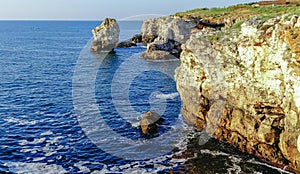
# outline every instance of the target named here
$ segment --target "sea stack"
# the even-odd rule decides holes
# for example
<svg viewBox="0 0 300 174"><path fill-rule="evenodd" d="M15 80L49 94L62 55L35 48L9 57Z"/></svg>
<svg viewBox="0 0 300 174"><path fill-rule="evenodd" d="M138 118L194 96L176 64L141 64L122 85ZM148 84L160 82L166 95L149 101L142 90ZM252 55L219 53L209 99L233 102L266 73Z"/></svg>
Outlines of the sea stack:
<svg viewBox="0 0 300 174"><path fill-rule="evenodd" d="M94 38L92 42L91 51L96 52L113 52L115 47L119 40L119 35L120 31L119 26L115 19L107 18L102 22L102 24L101 25L92 30L93 36Z"/></svg>

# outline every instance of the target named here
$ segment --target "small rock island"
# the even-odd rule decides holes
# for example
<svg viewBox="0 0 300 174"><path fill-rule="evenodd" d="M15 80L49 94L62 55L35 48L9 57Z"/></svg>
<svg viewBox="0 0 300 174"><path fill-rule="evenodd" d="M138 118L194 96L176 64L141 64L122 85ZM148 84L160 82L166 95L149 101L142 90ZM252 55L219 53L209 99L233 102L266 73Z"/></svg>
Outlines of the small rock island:
<svg viewBox="0 0 300 174"><path fill-rule="evenodd" d="M94 38L92 42L91 51L96 52L113 52L119 40L119 36L120 30L119 26L115 19L107 18L102 22L102 24L101 25L92 30L93 35L93 39Z"/></svg>

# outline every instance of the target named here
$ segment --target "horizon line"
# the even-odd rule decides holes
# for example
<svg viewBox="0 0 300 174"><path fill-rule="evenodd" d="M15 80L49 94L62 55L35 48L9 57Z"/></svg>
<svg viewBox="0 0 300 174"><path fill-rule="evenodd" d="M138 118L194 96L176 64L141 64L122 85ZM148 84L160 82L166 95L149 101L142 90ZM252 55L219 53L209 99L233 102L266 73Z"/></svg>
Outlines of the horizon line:
<svg viewBox="0 0 300 174"><path fill-rule="evenodd" d="M0 19L0 21L102 21L105 19ZM147 19L140 19L132 20L116 19L118 21L143 21Z"/></svg>
<svg viewBox="0 0 300 174"><path fill-rule="evenodd" d="M107 17L109 18L113 18L117 20L118 21L142 21L150 19L162 17L167 16L171 16L167 14L153 14L149 13L151 14L143 14L135 15L124 17L121 18L121 17L116 18L112 17ZM105 18L98 20L100 19L50 19L52 18L44 19L35 18L31 19L18 18L12 19L0 19L0 21L103 21L106 17ZM145 17L143 18L137 18L139 17Z"/></svg>

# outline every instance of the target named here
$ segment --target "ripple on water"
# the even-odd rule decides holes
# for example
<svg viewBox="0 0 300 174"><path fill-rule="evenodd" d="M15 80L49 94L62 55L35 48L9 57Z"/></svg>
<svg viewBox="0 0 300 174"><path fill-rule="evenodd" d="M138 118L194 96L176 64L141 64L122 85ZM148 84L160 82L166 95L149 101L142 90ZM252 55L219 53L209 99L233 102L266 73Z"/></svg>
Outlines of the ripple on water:
<svg viewBox="0 0 300 174"><path fill-rule="evenodd" d="M55 164L39 163L31 163L13 162L8 162L10 163L5 163L5 167L6 165L8 167L10 172L17 173L29 174L36 173L43 173L52 174L63 173L67 173L67 171L61 166Z"/></svg>

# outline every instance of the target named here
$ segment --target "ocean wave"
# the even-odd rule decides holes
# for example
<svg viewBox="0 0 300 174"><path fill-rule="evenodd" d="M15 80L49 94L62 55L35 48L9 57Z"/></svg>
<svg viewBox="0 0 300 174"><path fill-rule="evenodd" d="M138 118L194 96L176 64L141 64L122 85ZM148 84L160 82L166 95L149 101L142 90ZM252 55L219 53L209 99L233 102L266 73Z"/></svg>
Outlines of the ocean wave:
<svg viewBox="0 0 300 174"><path fill-rule="evenodd" d="M173 99L179 96L179 93L177 92L173 93L167 94L156 94L155 97L161 99Z"/></svg>
<svg viewBox="0 0 300 174"><path fill-rule="evenodd" d="M16 118L11 117L3 120L6 121L10 123L16 123L18 125L33 125L37 124L37 121L33 120L33 121L24 120Z"/></svg>

